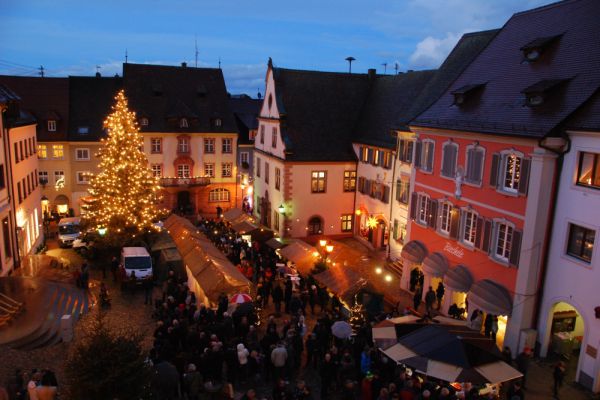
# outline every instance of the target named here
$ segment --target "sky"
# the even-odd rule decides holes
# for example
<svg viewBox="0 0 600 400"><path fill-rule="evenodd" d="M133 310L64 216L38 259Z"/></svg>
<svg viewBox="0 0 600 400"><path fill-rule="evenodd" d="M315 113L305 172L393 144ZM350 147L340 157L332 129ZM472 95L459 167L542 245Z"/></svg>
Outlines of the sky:
<svg viewBox="0 0 600 400"><path fill-rule="evenodd" d="M259 91L264 94L264 80L268 57L272 57L274 65L286 68L331 71L348 71L347 57L353 56L352 72L364 72L373 67L379 73L394 73L396 64L400 71L437 68L462 35L468 32L499 28L515 13L553 2L546 0L249 0L0 0L0 74L37 76L42 65L46 76L92 75L98 71L104 76L120 75L127 51L129 62L168 65L196 65L196 42L198 67L218 67L220 62L229 92L234 94L245 93L255 97Z"/></svg>

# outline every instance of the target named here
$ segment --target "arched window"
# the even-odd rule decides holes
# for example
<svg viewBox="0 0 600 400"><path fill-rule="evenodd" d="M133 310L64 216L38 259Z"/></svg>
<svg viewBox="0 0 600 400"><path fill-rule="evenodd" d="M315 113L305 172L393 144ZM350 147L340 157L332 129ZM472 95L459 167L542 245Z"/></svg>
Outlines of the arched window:
<svg viewBox="0 0 600 400"><path fill-rule="evenodd" d="M322 234L323 232L323 222L321 218L317 216L311 217L308 223L308 235L315 235Z"/></svg>
<svg viewBox="0 0 600 400"><path fill-rule="evenodd" d="M180 128L188 128L188 120L185 118L181 118L180 121Z"/></svg>
<svg viewBox="0 0 600 400"><path fill-rule="evenodd" d="M216 188L218 189L214 189L209 192L209 202L228 202L230 199L230 194L229 190L222 188Z"/></svg>

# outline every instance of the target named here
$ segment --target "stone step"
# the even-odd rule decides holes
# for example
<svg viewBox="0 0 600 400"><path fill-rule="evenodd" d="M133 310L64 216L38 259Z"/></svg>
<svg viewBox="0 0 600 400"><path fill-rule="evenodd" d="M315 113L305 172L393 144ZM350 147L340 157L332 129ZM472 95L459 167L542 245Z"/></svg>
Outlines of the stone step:
<svg viewBox="0 0 600 400"><path fill-rule="evenodd" d="M49 324L43 332L39 336L20 347L20 349L27 350L43 347L60 331L60 324L62 316L69 310L74 299L70 291L66 289L63 299Z"/></svg>

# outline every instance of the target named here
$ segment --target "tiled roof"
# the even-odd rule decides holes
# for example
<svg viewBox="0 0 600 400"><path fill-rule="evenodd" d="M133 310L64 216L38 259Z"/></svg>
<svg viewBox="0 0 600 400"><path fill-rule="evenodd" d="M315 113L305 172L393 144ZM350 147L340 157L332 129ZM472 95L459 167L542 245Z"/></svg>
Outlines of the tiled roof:
<svg viewBox="0 0 600 400"><path fill-rule="evenodd" d="M600 133L600 89L598 89L592 97L581 107L567 119L563 125L567 129L574 130L591 131Z"/></svg>
<svg viewBox="0 0 600 400"><path fill-rule="evenodd" d="M253 99L246 95L240 95L238 96L231 96L229 100L229 105L230 109L234 115L239 134L238 139L238 144L252 144L254 141L249 139L249 131L258 129L258 117L263 100L259 99Z"/></svg>
<svg viewBox="0 0 600 400"><path fill-rule="evenodd" d="M19 96L21 100L19 103L21 110L26 112L37 120L37 141L66 141L69 116L68 114L69 92L69 85L68 78L48 78L32 77L0 76L0 84L4 85ZM59 117L56 121L56 132L48 132L47 121L48 117L53 115Z"/></svg>
<svg viewBox="0 0 600 400"><path fill-rule="evenodd" d="M356 142L395 149L396 140L391 130L397 126L397 121L407 121L415 115L408 115L415 99L420 95L429 81L435 74L434 70L403 73L396 75L380 75L376 77L368 96L355 132Z"/></svg>
<svg viewBox="0 0 600 400"><path fill-rule="evenodd" d="M0 103L6 103L12 101L19 101L20 97L9 88L5 86L0 84Z"/></svg>
<svg viewBox="0 0 600 400"><path fill-rule="evenodd" d="M584 103L600 86L600 47L597 42L600 31L600 2L596 0L567 0L514 15L489 44L434 104L416 118L410 125L480 132L484 133L538 138L546 135L559 134L561 123ZM570 79L547 95L543 103L534 107L526 106L524 90L541 81L560 80ZM477 101L464 106L454 106L451 91L472 83L486 83L485 87ZM538 60L525 63L522 49L533 42L561 35L555 41L549 43Z"/></svg>
<svg viewBox="0 0 600 400"><path fill-rule="evenodd" d="M105 134L103 126L103 122L111 111L111 107L114 103L114 98L119 90L122 88L122 79L117 77L104 78L102 77L69 77L69 95L70 99L69 110L70 117L69 122L68 137L69 141L99 141Z"/></svg>
<svg viewBox="0 0 600 400"><path fill-rule="evenodd" d="M148 118L150 124L146 127L141 131L164 132L236 132L236 125L232 114L229 109L228 97L221 69L131 64L123 64L124 87L132 109L136 111L138 116ZM188 118L188 128L179 128L179 118ZM221 119L221 127L214 123L216 119Z"/></svg>
<svg viewBox="0 0 600 400"><path fill-rule="evenodd" d="M295 70L279 68L273 68L278 109L281 115L281 133L287 150L286 159L293 161L355 161L356 157L352 149L352 136L371 85L371 81L367 74L354 74Z"/></svg>

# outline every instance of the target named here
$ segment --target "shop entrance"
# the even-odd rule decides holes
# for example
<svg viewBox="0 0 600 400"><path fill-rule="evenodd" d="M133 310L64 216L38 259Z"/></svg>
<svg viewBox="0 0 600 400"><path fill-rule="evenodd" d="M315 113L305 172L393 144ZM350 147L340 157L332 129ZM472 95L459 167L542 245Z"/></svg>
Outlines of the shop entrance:
<svg viewBox="0 0 600 400"><path fill-rule="evenodd" d="M189 191L181 191L177 193L177 207L179 211L183 213L187 213L191 212L190 193Z"/></svg>
<svg viewBox="0 0 600 400"><path fill-rule="evenodd" d="M577 381L581 382L582 378L580 375L580 357L583 345L585 328L583 318L576 308L565 302L560 302L555 304L550 313L550 339L548 356L558 360L564 361L566 365L566 371L565 382Z"/></svg>
<svg viewBox="0 0 600 400"><path fill-rule="evenodd" d="M414 292L419 285L423 290L424 279L424 275L420 268L416 267L411 270L410 274L409 291Z"/></svg>

